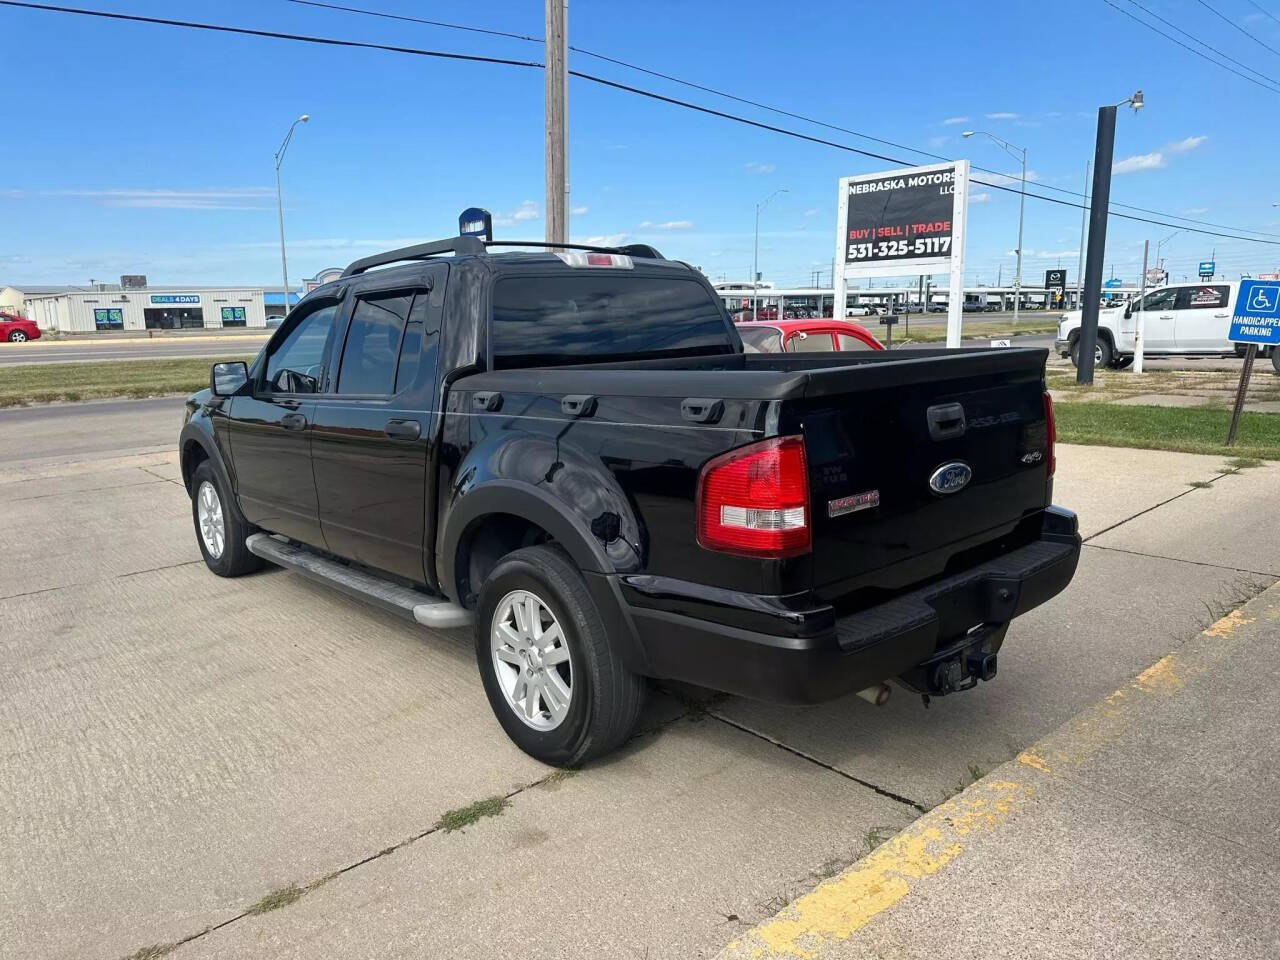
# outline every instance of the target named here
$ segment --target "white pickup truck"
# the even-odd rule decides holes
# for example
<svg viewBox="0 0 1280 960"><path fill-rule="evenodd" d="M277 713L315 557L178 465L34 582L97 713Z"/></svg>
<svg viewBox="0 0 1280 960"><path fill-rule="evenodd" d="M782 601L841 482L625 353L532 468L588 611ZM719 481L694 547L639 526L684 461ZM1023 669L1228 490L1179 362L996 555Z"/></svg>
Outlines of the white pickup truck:
<svg viewBox="0 0 1280 960"><path fill-rule="evenodd" d="M1229 356L1242 353L1244 349L1227 338L1239 285L1239 281L1206 281L1198 283L1167 285L1148 291L1143 299L1144 323L1144 354L1151 356ZM1137 298L1120 306L1100 309L1095 365L1121 368L1131 364L1134 352L1139 306ZM1078 310L1062 314L1055 345L1057 352L1077 364L1081 314ZM1273 366L1280 373L1280 352L1261 346L1259 356L1270 355Z"/></svg>

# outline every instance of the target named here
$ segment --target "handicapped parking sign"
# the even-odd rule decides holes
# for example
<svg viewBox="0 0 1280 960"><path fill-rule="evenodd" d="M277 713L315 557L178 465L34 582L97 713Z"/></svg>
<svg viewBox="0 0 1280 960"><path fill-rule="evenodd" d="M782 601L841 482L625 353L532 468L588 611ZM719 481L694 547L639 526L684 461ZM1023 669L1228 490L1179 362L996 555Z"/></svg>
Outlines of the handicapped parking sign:
<svg viewBox="0 0 1280 960"><path fill-rule="evenodd" d="M1280 283L1247 280L1241 282L1228 339L1233 342L1272 345L1280 345Z"/></svg>

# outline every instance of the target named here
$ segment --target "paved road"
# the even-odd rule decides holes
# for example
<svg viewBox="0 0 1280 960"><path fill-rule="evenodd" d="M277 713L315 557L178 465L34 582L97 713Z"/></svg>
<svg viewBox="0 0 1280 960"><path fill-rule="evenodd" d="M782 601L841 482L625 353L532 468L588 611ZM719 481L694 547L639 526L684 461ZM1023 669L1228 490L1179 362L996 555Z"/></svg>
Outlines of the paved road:
<svg viewBox="0 0 1280 960"><path fill-rule="evenodd" d="M431 634L277 569L230 581L210 576L199 557L173 445L181 413L173 399L40 408L0 414L0 806L0 956L115 958L192 937L172 957L706 957L981 773L991 770L1148 666L1202 627L1206 613L1262 589L1280 576L1280 540L1257 537L1258 507L1280 483L1280 464L1224 476L1220 458L1061 446L1057 499L1080 510L1088 542L1072 588L1012 627L996 681L924 708L901 690L880 710L854 697L810 708L784 708L692 690L653 691L638 737L618 754L565 779L524 756L502 736L480 688L469 636ZM500 814L453 833L436 827L441 814L495 796L507 798ZM938 930L923 926L919 934L936 949Z"/></svg>
<svg viewBox="0 0 1280 960"><path fill-rule="evenodd" d="M242 335L238 336L198 337L148 340L144 339L107 339L95 341L72 341L49 343L34 341L23 344L0 343L0 365L43 363L73 363L154 358L192 358L255 354L266 340L266 336Z"/></svg>

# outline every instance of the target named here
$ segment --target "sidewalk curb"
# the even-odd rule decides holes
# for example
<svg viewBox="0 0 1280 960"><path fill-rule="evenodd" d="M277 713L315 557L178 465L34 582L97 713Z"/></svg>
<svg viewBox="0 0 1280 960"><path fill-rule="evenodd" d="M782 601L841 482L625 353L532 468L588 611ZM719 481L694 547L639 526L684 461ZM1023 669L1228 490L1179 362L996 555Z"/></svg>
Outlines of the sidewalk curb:
<svg viewBox="0 0 1280 960"><path fill-rule="evenodd" d="M718 960L773 960L778 957L817 960L848 943L859 930L922 887L924 881L964 854L972 835L998 830L1026 806L1047 777L1065 776L1104 746L1152 702L1167 698L1183 688L1185 677L1201 672L1244 640L1238 637L1242 629L1260 620L1280 623L1280 580L1241 607L1229 613L1095 705L1089 707L951 799L934 808L850 868L829 879L730 943L717 956Z"/></svg>

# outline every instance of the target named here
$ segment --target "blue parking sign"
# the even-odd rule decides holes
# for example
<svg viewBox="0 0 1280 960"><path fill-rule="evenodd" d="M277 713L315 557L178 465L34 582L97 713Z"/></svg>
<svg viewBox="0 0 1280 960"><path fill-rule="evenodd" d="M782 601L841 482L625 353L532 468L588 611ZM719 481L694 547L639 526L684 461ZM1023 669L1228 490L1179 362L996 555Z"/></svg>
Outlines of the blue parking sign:
<svg viewBox="0 0 1280 960"><path fill-rule="evenodd" d="M1280 283L1246 280L1241 282L1228 339L1233 342L1280 345Z"/></svg>

